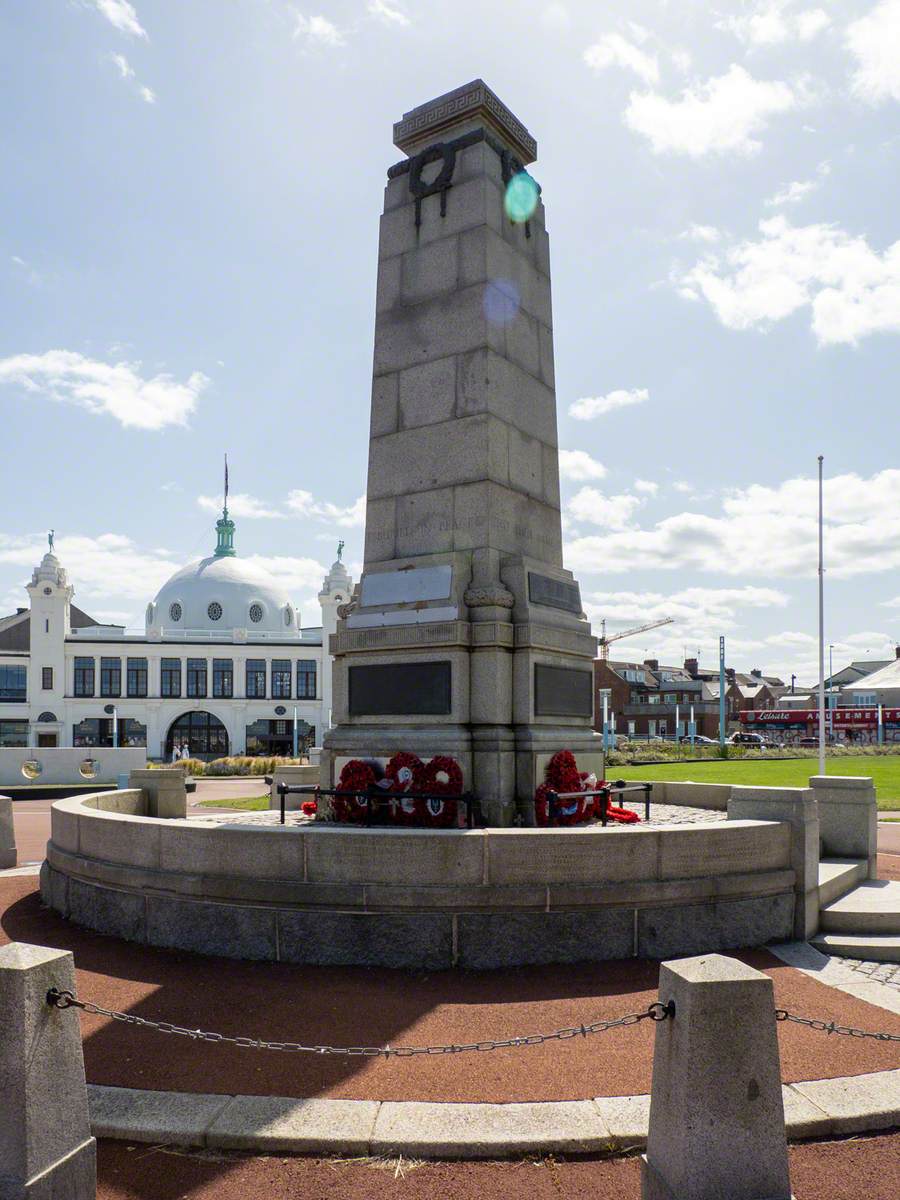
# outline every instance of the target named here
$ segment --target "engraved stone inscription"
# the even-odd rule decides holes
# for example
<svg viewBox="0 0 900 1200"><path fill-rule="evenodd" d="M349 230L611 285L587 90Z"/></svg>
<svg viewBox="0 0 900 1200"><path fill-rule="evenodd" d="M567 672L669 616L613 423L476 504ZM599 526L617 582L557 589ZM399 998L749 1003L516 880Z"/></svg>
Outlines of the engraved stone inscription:
<svg viewBox="0 0 900 1200"><path fill-rule="evenodd" d="M560 580L532 572L528 572L529 588L529 599L531 603L552 607L580 615L582 610L578 583Z"/></svg>
<svg viewBox="0 0 900 1200"><path fill-rule="evenodd" d="M449 715L451 711L451 665L449 661L434 661L355 666L349 667L349 710L351 715Z"/></svg>
<svg viewBox="0 0 900 1200"><path fill-rule="evenodd" d="M573 668L564 668L535 663L534 672L534 708L536 716L574 716L593 717L592 672Z"/></svg>
<svg viewBox="0 0 900 1200"><path fill-rule="evenodd" d="M429 601L447 598L450 594L452 578L452 566L447 564L435 566L383 572L369 572L363 575L360 602L362 606L369 606L421 601Z"/></svg>

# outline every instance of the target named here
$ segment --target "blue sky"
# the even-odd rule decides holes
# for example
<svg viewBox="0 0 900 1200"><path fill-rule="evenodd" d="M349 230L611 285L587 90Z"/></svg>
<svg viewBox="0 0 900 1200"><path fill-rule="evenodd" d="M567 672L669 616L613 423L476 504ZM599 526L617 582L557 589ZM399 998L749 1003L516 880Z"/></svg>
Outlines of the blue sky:
<svg viewBox="0 0 900 1200"><path fill-rule="evenodd" d="M50 526L85 609L137 625L147 600L176 567L211 550L223 451L229 450L239 553L257 558L284 581L309 622L317 618L312 598L340 537L356 574L361 554L378 219L386 168L402 156L391 144L391 126L408 108L481 75L534 133L551 241L557 381L567 563L577 572L591 617L618 629L669 614L676 624L621 643L622 655L679 661L684 649L712 662L722 632L735 665L815 676L815 458L826 455L828 636L837 657L884 657L900 634L900 465L898 461L900 0L724 3L477 2L217 0L5 0L0 1L0 150L5 167L0 203L0 401L6 433L0 487L0 607L11 612Z"/></svg>

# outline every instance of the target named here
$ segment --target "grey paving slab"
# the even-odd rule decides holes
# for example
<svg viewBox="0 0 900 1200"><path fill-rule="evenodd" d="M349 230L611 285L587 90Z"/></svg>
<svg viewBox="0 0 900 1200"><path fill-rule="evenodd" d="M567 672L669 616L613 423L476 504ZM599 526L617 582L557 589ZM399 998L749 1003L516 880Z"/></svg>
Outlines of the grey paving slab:
<svg viewBox="0 0 900 1200"><path fill-rule="evenodd" d="M370 1148L373 1154L402 1153L424 1157L459 1158L488 1158L525 1153L576 1153L599 1152L610 1149L611 1138L596 1105L589 1101L513 1104L458 1104L385 1102L380 1107Z"/></svg>
<svg viewBox="0 0 900 1200"><path fill-rule="evenodd" d="M885 1129L900 1125L900 1069L855 1076L794 1083L793 1088L828 1115L832 1122L832 1131L842 1134Z"/></svg>
<svg viewBox="0 0 900 1200"><path fill-rule="evenodd" d="M782 1085L782 1094L787 1135L789 1139L823 1136L831 1132L833 1128L833 1120L829 1115L791 1085Z"/></svg>
<svg viewBox="0 0 900 1200"><path fill-rule="evenodd" d="M206 1135L206 1144L212 1148L300 1153L333 1152L367 1154L379 1107L378 1101L301 1099L278 1097L236 1096L231 1099L211 1124Z"/></svg>
<svg viewBox="0 0 900 1200"><path fill-rule="evenodd" d="M88 1085L88 1094L91 1125L93 1136L142 1142L165 1143L196 1146L205 1144L206 1131L213 1120L231 1100L231 1096L211 1094L175 1093L97 1085Z"/></svg>

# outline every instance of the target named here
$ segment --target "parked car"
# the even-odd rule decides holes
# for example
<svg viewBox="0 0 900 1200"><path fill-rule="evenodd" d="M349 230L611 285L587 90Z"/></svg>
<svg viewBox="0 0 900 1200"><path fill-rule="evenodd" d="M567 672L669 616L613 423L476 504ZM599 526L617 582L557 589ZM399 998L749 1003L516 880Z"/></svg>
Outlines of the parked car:
<svg viewBox="0 0 900 1200"><path fill-rule="evenodd" d="M693 741L695 745L713 745L717 744L716 740L703 735L698 734L694 737ZM680 739L680 743L691 743L691 739L689 735L683 735Z"/></svg>
<svg viewBox="0 0 900 1200"><path fill-rule="evenodd" d="M768 748L772 746L772 743L762 735L750 732L737 732L728 739L729 744L736 745L751 746L757 748Z"/></svg>

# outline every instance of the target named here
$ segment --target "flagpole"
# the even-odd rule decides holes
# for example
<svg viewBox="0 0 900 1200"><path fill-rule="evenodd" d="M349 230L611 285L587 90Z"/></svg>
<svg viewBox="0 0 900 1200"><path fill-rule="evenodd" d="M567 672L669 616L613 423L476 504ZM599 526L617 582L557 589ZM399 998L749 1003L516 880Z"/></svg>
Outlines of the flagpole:
<svg viewBox="0 0 900 1200"><path fill-rule="evenodd" d="M819 753L818 757L819 775L825 776L825 688L824 683L825 673L824 610L824 548L823 525L823 455L818 455L818 608L819 630L819 652L818 739Z"/></svg>

